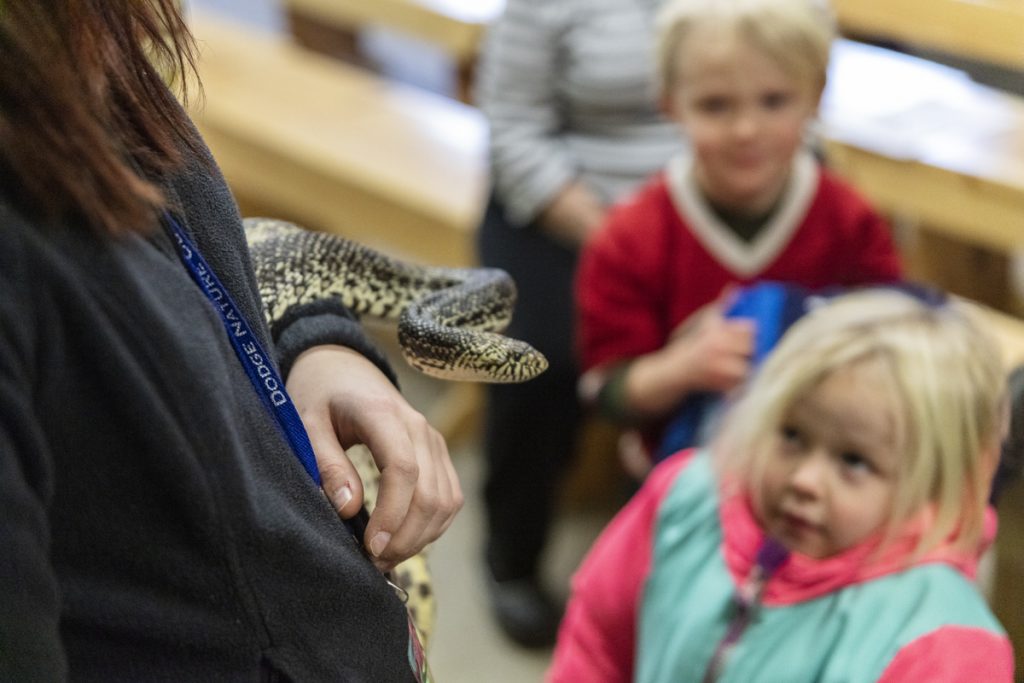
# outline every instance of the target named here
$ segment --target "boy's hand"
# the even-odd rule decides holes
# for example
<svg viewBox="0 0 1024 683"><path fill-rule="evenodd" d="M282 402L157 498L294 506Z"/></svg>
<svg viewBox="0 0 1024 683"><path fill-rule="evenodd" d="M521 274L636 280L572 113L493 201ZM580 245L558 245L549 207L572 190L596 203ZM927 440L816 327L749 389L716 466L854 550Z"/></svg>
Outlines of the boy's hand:
<svg viewBox="0 0 1024 683"><path fill-rule="evenodd" d="M715 301L698 310L677 327L666 346L633 362L626 379L626 398L630 409L639 414L660 417L673 410L686 395L698 391L728 391L744 381L750 370L756 331L754 321L747 319L725 318L725 312L731 304L735 293L735 287L727 287Z"/></svg>
<svg viewBox="0 0 1024 683"><path fill-rule="evenodd" d="M726 318L721 309L717 307L702 311L695 325L684 334L672 340L666 350L691 390L728 391L742 382L748 375L754 350L755 328L753 321L748 319Z"/></svg>

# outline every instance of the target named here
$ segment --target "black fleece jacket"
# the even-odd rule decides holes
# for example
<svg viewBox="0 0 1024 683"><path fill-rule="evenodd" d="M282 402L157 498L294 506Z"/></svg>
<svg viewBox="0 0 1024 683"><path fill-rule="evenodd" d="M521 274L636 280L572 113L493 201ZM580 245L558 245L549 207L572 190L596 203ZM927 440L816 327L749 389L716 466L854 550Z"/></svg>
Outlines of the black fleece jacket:
<svg viewBox="0 0 1024 683"><path fill-rule="evenodd" d="M248 380L212 307L180 263L167 232L156 224L148 237L100 238L78 225L36 225L12 208L10 182L0 176L0 681L368 681L410 681L405 610L382 577L362 555L347 530L291 452ZM323 303L291 318L268 340L237 210L223 179L208 160L194 159L165 187L182 223L268 348L276 348L284 376L297 354L314 343L337 342L359 349L385 367L351 315L337 303Z"/></svg>

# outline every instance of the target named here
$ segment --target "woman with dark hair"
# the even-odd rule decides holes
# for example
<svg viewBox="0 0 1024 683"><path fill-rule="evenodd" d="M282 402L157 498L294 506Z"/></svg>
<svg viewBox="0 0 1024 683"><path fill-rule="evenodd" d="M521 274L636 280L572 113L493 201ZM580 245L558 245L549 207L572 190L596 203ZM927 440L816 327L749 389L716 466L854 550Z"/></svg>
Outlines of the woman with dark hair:
<svg viewBox="0 0 1024 683"><path fill-rule="evenodd" d="M403 605L380 571L417 552L444 531L463 500L443 439L400 397L385 361L366 339L353 315L332 299L296 308L269 330L262 314L237 208L209 153L165 81L186 82L193 60L191 39L174 0L0 1L0 421L0 680L271 680L413 681L416 646ZM284 408L301 417L306 431L290 426L258 392L214 307L188 271L193 250L219 279L258 345L271 351L291 399ZM362 508L362 485L342 450L358 442L368 445L383 473L379 497L360 548L347 523ZM316 464L294 458L307 432Z"/></svg>

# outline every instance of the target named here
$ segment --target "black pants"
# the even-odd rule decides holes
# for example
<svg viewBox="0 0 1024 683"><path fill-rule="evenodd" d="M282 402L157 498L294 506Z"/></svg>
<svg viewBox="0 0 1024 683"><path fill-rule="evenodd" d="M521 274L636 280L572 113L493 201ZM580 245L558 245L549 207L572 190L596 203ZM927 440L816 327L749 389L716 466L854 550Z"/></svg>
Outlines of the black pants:
<svg viewBox="0 0 1024 683"><path fill-rule="evenodd" d="M500 580L535 576L555 510L561 482L575 446L581 411L576 394L578 368L574 352L574 306L572 288L577 252L551 239L534 226L515 227L507 223L499 206L493 201L489 204L479 235L479 251L482 264L507 270L517 284L518 298L513 320L505 334L530 342L548 358L550 368L538 378L520 385L488 385L484 445L487 469L484 486L486 514L486 558L493 575Z"/></svg>

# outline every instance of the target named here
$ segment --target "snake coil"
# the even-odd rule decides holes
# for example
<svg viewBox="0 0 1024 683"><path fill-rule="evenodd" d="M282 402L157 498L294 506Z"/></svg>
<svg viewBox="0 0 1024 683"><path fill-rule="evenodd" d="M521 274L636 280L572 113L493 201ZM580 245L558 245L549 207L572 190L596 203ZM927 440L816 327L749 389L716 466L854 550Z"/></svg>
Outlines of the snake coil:
<svg viewBox="0 0 1024 683"><path fill-rule="evenodd" d="M289 222L263 218L247 218L244 223L258 285L269 323L279 320L289 307L333 297L358 315L397 322L399 344L406 362L425 374L449 380L508 383L528 381L548 368L546 358L527 343L501 335L512 315L516 297L515 285L506 272L491 268L452 268L423 266L396 259L337 235L307 230Z"/></svg>

